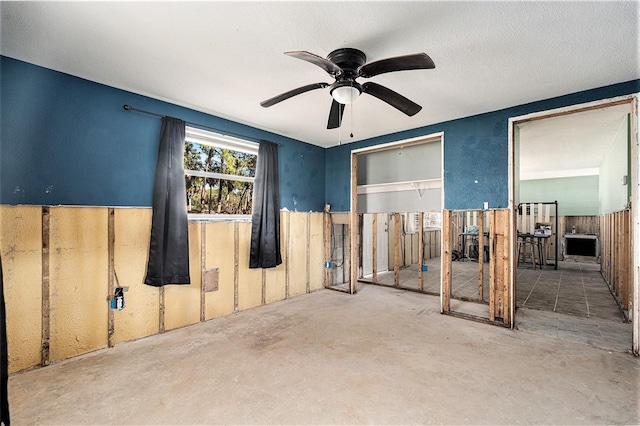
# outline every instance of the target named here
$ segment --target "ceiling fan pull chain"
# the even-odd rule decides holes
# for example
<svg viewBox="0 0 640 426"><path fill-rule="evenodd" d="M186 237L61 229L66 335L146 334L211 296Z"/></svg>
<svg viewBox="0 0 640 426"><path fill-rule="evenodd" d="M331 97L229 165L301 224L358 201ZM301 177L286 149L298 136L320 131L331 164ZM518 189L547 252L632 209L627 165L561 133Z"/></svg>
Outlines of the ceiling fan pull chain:
<svg viewBox="0 0 640 426"><path fill-rule="evenodd" d="M351 130L350 137L352 138L354 137L353 132L353 104L351 104L350 107L350 124Z"/></svg>
<svg viewBox="0 0 640 426"><path fill-rule="evenodd" d="M350 105L349 103L350 115L350 137L353 138L353 101ZM353 80L350 81L350 86L353 87Z"/></svg>

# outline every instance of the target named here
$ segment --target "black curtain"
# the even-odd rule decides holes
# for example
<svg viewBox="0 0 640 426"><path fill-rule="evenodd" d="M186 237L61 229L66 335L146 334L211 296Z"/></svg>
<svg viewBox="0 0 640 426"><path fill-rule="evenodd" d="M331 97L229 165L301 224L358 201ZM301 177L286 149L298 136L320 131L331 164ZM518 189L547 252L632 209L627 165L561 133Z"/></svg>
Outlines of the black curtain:
<svg viewBox="0 0 640 426"><path fill-rule="evenodd" d="M282 263L280 244L280 211L279 188L278 155L278 145L267 141L260 141L254 185L254 191L252 217L252 229L249 268L266 268L275 267Z"/></svg>
<svg viewBox="0 0 640 426"><path fill-rule="evenodd" d="M185 121L170 117L162 117L158 156L153 193L153 202L152 225L147 273L144 284L155 286L163 286L167 284L190 284L188 229L186 188L185 183L183 162L185 135Z"/></svg>
<svg viewBox="0 0 640 426"><path fill-rule="evenodd" d="M8 426L10 422L8 396L8 354L6 328L6 315L4 295L2 265L0 256L0 423L3 423Z"/></svg>

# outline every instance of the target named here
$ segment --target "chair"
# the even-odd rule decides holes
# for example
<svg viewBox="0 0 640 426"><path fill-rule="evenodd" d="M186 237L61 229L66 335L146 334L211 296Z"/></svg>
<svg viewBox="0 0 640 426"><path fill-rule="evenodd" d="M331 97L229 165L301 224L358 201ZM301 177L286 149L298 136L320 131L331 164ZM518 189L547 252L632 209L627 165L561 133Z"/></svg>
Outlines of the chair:
<svg viewBox="0 0 640 426"><path fill-rule="evenodd" d="M518 236L517 265L518 268L521 263L531 263L534 269L536 268L536 264L538 264L540 259L540 248L536 238L530 234L523 234L519 233Z"/></svg>

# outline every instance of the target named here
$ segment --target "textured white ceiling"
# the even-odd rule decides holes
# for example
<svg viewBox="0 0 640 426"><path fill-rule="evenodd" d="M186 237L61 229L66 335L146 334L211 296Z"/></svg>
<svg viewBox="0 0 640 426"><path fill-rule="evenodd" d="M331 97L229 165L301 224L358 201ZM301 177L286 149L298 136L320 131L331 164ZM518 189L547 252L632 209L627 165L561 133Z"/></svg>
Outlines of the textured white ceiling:
<svg viewBox="0 0 640 426"><path fill-rule="evenodd" d="M1 54L133 92L154 97L324 147L377 136L596 87L640 78L638 18L639 2L352 2L5 2L1 2ZM326 130L326 125L331 99L327 89L311 91L266 109L259 106L260 101L296 87L317 82L332 82L331 76L309 63L283 55L283 51L304 50L323 56L339 47L355 47L365 52L369 61L424 51L436 62L436 69L390 73L371 78L422 105L424 110L410 118L375 98L363 95L346 111L342 129Z"/></svg>
<svg viewBox="0 0 640 426"><path fill-rule="evenodd" d="M566 115L553 117L519 124L519 150L520 158L519 171L521 180L597 175L602 162L618 131L626 132L626 117L631 112L628 104L624 104Z"/></svg>

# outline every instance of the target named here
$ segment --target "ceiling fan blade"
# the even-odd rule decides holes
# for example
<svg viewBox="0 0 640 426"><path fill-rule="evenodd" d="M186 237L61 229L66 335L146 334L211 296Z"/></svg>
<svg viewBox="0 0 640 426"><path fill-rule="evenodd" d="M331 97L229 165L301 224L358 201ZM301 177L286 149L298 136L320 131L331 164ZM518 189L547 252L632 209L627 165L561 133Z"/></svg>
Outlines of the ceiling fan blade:
<svg viewBox="0 0 640 426"><path fill-rule="evenodd" d="M281 94L264 101L260 103L261 106L266 108L292 97L306 92L311 90L324 88L330 85L326 83L316 83L297 88Z"/></svg>
<svg viewBox="0 0 640 426"><path fill-rule="evenodd" d="M345 105L341 104L334 100L333 99L331 106L327 127L327 129L333 129L341 127L341 121L343 116Z"/></svg>
<svg viewBox="0 0 640 426"><path fill-rule="evenodd" d="M291 56L311 63L321 68L331 75L334 76L342 72L342 70L339 66L332 62L326 59L312 53L304 51L290 51L288 52L284 52L285 55Z"/></svg>
<svg viewBox="0 0 640 426"><path fill-rule="evenodd" d="M418 113L422 108L421 106L394 91L383 86L372 82L367 82L362 85L363 89L363 92L378 98L399 110L408 116L412 116Z"/></svg>
<svg viewBox="0 0 640 426"><path fill-rule="evenodd" d="M395 57L372 62L362 65L358 70L358 76L366 78L385 73L397 71L420 69L431 69L435 68L435 64L431 58L425 53L416 53L418 54L413 54Z"/></svg>

